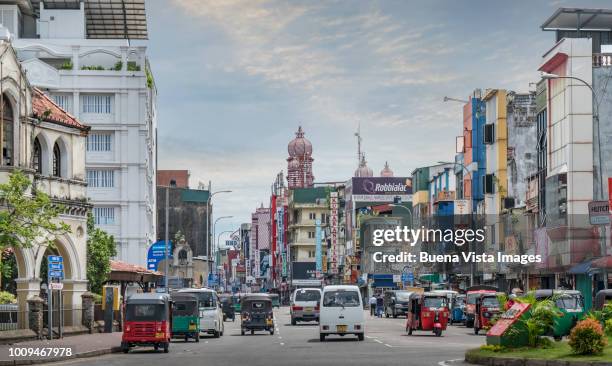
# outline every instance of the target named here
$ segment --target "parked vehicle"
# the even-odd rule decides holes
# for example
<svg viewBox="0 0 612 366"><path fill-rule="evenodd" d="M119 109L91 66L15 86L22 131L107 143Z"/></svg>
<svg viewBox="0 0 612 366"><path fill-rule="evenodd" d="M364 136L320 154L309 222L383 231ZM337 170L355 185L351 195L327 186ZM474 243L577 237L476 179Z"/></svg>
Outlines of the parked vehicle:
<svg viewBox="0 0 612 366"><path fill-rule="evenodd" d="M357 335L359 341L364 341L365 325L365 321L362 301L358 287L353 285L336 285L323 287L319 327L320 337L322 343L328 335L337 334L341 336L348 334L353 334Z"/></svg>
<svg viewBox="0 0 612 366"><path fill-rule="evenodd" d="M252 335L257 330L269 331L272 336L274 333L274 322L272 306L272 301L268 294L250 294L242 297L241 302L241 335L245 335L246 331L250 331Z"/></svg>
<svg viewBox="0 0 612 366"><path fill-rule="evenodd" d="M475 334L479 333L480 329L488 329L492 325L491 322L495 316L503 312L498 297L499 293L493 292L495 293L481 293L476 297L473 329Z"/></svg>
<svg viewBox="0 0 612 366"><path fill-rule="evenodd" d="M244 295L240 293L236 293L232 295L232 299L235 313L239 314L241 310L241 306L240 302L241 300L241 296Z"/></svg>
<svg viewBox="0 0 612 366"><path fill-rule="evenodd" d="M396 319L399 315L406 316L408 312L409 304L409 299L411 292L399 290L389 290L384 293L384 313L387 318L391 316Z"/></svg>
<svg viewBox="0 0 612 366"><path fill-rule="evenodd" d="M182 293L175 293L171 295L172 305L172 338L184 337L186 343L191 338L198 342L200 339L200 334L199 303L197 297L192 294Z"/></svg>
<svg viewBox="0 0 612 366"><path fill-rule="evenodd" d="M432 292L434 293L443 294L447 296L448 300L447 307L448 305L449 313L449 321L450 323L453 304L457 295L460 294L456 291L452 290L441 289L437 289L439 290L433 290Z"/></svg>
<svg viewBox="0 0 612 366"><path fill-rule="evenodd" d="M477 285L467 288L466 293L467 296L465 310L465 323L466 327L471 328L474 326L475 311L476 305L476 300L481 294L492 293L497 293L497 288L492 286L482 285Z"/></svg>
<svg viewBox="0 0 612 366"><path fill-rule="evenodd" d="M228 294L218 296L221 303L221 306L223 314L223 321L226 321L227 319L231 319L233 323L235 319L235 310L233 300L233 296Z"/></svg>
<svg viewBox="0 0 612 366"><path fill-rule="evenodd" d="M321 294L321 290L317 288L303 288L299 289L296 289L292 295L290 308L291 324L296 325L298 321L302 322L319 321Z"/></svg>
<svg viewBox="0 0 612 366"><path fill-rule="evenodd" d="M444 294L440 294L429 292L421 294L414 293L410 295L410 305L406 323L406 331L411 336L414 330L427 331L432 331L437 337L441 336L443 331L447 329L448 315L448 297Z"/></svg>
<svg viewBox="0 0 612 366"><path fill-rule="evenodd" d="M451 307L451 315L450 322L451 324L465 322L465 317L464 313L466 304L466 295L459 294L455 298L453 303Z"/></svg>
<svg viewBox="0 0 612 366"><path fill-rule="evenodd" d="M149 293L138 293L127 298L125 309L125 318L122 337L121 348L124 353L128 353L131 347L136 346L153 346L156 351L162 346L164 353L168 353L171 336L171 328L172 316L171 301L169 295L165 294Z"/></svg>
<svg viewBox="0 0 612 366"><path fill-rule="evenodd" d="M216 339L223 335L224 331L223 313L221 309L217 294L214 290L206 288L193 289L192 287L178 290L178 293L187 293L195 295L199 299L200 322L200 332L213 335Z"/></svg>
<svg viewBox="0 0 612 366"><path fill-rule="evenodd" d="M533 292L536 300L551 299L555 302L556 307L560 310L562 316L555 317L551 336L553 336L555 340L561 340L563 336L569 335L574 325L585 315L584 300L582 295L579 291L573 290L562 290L542 289Z"/></svg>
<svg viewBox="0 0 612 366"><path fill-rule="evenodd" d="M605 289L597 292L594 303L594 310L602 310L605 304L611 300L612 300L612 289Z"/></svg>
<svg viewBox="0 0 612 366"><path fill-rule="evenodd" d="M269 293L271 294L268 294L272 302L273 307L280 308L280 298L279 294L273 293Z"/></svg>

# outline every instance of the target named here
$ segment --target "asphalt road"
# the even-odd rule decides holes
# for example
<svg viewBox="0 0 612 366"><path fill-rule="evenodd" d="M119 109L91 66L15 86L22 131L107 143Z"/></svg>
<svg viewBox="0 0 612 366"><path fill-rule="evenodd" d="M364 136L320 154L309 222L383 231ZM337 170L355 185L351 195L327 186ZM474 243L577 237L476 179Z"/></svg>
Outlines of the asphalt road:
<svg viewBox="0 0 612 366"><path fill-rule="evenodd" d="M395 365L430 365L453 366L463 365L462 360L466 349L477 347L485 342L485 336L476 336L470 329L457 325L449 327L439 339L429 332L416 332L410 337L405 332L405 318L373 318L366 314L366 339L362 342L357 341L356 337L348 336L343 337L333 336L321 343L318 336L318 326L314 323L300 323L296 326L291 326L287 306L275 311L277 329L274 335L264 332L258 332L253 335L240 336L239 320L225 323L225 335L218 339L204 337L199 343L179 341L172 343L168 355L148 348L135 348L128 354L114 354L91 359L76 360L58 363L64 365L131 365L162 366L212 365L217 366L230 365L235 366L244 365L289 366L338 365L363 366L382 365L388 366Z"/></svg>

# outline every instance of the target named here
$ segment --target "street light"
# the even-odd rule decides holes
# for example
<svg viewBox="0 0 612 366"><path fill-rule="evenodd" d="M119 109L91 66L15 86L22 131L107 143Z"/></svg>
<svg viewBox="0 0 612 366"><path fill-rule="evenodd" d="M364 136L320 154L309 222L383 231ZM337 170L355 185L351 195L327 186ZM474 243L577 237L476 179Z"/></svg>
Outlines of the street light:
<svg viewBox="0 0 612 366"><path fill-rule="evenodd" d="M454 98L446 96L444 96L443 101L444 102L453 101L465 104L469 103L467 102L469 101L458 99L459 98Z"/></svg>
<svg viewBox="0 0 612 366"><path fill-rule="evenodd" d="M212 235L213 233L213 238L214 240L214 236L216 229L216 225L218 222L219 221L223 219L233 218L233 216L221 216L216 219L213 226L213 230ZM208 266L210 267L210 273L212 273L212 266ZM212 247L211 249L211 258L212 256ZM209 262L210 264L210 259Z"/></svg>
<svg viewBox="0 0 612 366"><path fill-rule="evenodd" d="M206 211L206 233L205 248L206 258L210 257L212 251L210 247L210 240L209 221L210 206L213 196L220 193L230 193L233 191L229 190L220 190L222 191L217 191L210 194L207 200Z"/></svg>

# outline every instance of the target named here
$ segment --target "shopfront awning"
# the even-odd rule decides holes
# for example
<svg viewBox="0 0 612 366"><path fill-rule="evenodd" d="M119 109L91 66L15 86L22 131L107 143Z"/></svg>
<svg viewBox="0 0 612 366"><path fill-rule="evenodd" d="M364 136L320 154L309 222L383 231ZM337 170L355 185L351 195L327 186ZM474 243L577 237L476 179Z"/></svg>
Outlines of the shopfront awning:
<svg viewBox="0 0 612 366"><path fill-rule="evenodd" d="M592 266L593 268L604 269L612 269L612 256L606 256L593 260L592 262Z"/></svg>
<svg viewBox="0 0 612 366"><path fill-rule="evenodd" d="M592 259L574 266L568 272L571 274L586 274L590 272L592 267L593 260Z"/></svg>

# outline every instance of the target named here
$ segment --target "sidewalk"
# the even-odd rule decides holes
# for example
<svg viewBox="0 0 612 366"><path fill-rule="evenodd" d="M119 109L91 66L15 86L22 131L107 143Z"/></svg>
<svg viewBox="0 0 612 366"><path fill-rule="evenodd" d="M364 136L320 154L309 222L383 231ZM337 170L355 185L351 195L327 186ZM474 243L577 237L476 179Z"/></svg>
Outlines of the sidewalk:
<svg viewBox="0 0 612 366"><path fill-rule="evenodd" d="M120 347L122 332L115 332L113 333L100 333L66 337L62 339L30 341L17 343L13 345L0 345L0 366L9 365L27 365L41 363L53 362L70 359L92 357L104 354L120 351ZM60 348L65 348L70 347L72 352L71 356L54 357L46 356L36 356L10 357L11 351L18 354L22 352L29 352L28 348L32 349L34 347L50 347L54 352Z"/></svg>

